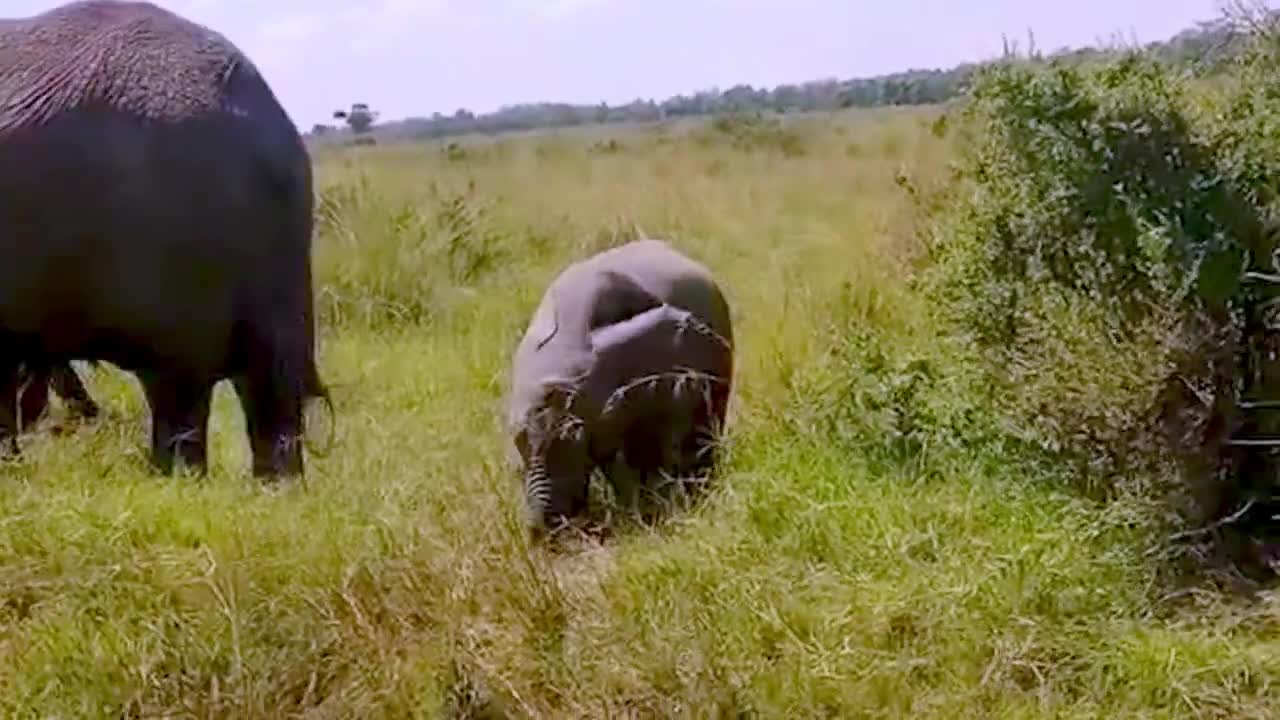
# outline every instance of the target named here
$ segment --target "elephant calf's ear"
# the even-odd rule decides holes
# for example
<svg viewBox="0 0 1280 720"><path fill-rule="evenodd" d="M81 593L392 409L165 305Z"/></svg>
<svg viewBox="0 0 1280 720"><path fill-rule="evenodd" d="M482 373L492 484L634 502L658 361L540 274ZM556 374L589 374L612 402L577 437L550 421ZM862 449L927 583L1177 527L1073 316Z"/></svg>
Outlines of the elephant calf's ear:
<svg viewBox="0 0 1280 720"><path fill-rule="evenodd" d="M619 323L663 305L662 301L628 276L616 271L609 270L601 272L599 300L592 310L590 326L592 330Z"/></svg>
<svg viewBox="0 0 1280 720"><path fill-rule="evenodd" d="M530 337L535 339L537 349L541 349L554 337L558 330L558 311L555 301L548 303L543 303L538 307L527 331Z"/></svg>

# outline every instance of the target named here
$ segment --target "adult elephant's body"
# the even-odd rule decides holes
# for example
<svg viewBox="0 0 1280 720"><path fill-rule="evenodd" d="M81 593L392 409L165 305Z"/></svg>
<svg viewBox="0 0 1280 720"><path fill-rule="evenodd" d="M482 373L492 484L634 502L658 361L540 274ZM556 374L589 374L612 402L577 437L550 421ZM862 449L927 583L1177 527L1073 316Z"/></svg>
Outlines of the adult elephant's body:
<svg viewBox="0 0 1280 720"><path fill-rule="evenodd" d="M0 258L0 378L16 378L15 365L53 365L78 358L106 360L139 375L152 413L153 459L168 471L175 455L203 467L211 387L220 379L233 378L247 414L256 474L301 472L302 401L324 392L315 369L310 258L313 195L310 158L296 129L253 64L222 36L148 3L87 0L27 18L0 21Z"/></svg>
<svg viewBox="0 0 1280 720"><path fill-rule="evenodd" d="M515 354L508 420L520 458L534 525L549 525L579 513L585 505L590 472L602 467L625 505L635 503L637 491L656 473L699 474L714 463L714 435L724 423L733 375L733 334L727 301L708 269L660 240L641 240L611 249L569 266L550 284Z"/></svg>

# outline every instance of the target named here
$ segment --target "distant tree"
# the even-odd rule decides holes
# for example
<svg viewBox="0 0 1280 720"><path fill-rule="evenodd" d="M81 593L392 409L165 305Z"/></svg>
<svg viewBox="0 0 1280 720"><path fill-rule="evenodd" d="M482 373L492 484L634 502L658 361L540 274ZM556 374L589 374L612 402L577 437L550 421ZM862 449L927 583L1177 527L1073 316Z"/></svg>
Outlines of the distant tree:
<svg viewBox="0 0 1280 720"><path fill-rule="evenodd" d="M537 102L505 106L492 113L477 114L462 108L450 114L434 113L428 117L412 118L379 126L379 137L435 138L472 133L492 134L595 123L647 122L669 118L718 115L723 113L802 112L826 111L841 108L944 103L966 92L977 71L986 63L966 63L947 69L911 69L886 75L839 80L832 78L782 85L769 89L742 84L723 90L715 87L658 101L640 99L616 105ZM1163 42L1151 43L1144 48L1160 60L1209 72L1233 55L1249 25L1218 20L1202 23ZM1122 49L1105 45L1046 53L1037 49L1035 36L1029 33L1023 43L1006 37L1005 53L1038 62L1050 59L1068 63L1089 63ZM346 112L334 113L359 134L367 132L377 117L359 102ZM1249 2L1258 0L1224 0L1228 2Z"/></svg>
<svg viewBox="0 0 1280 720"><path fill-rule="evenodd" d="M743 111L758 108L761 104L755 90L749 85L739 85L731 88L722 95L722 102L729 111Z"/></svg>
<svg viewBox="0 0 1280 720"><path fill-rule="evenodd" d="M376 121L379 113L371 110L366 103L353 103L350 110L338 110L334 112L333 118L345 120L353 133L358 135L368 132Z"/></svg>

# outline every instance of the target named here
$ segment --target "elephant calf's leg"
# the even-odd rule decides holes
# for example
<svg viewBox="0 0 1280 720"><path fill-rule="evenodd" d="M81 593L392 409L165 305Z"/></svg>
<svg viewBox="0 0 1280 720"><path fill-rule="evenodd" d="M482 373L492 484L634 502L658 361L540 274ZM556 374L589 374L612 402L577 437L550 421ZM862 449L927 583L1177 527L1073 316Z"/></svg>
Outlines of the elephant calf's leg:
<svg viewBox="0 0 1280 720"><path fill-rule="evenodd" d="M695 476L706 476L714 470L719 457L718 446L723 431L729 397L729 387L725 384L717 383L710 388L703 402L699 403L694 416L693 430L685 439L683 451L688 474Z"/></svg>
<svg viewBox="0 0 1280 720"><path fill-rule="evenodd" d="M213 384L209 380L171 371L139 373L152 414L152 461L163 474L172 474L176 460L187 467L203 473L207 467L207 430Z"/></svg>
<svg viewBox="0 0 1280 720"><path fill-rule="evenodd" d="M645 486L647 474L642 470L631 465L627 460L624 453L619 452L615 454L608 467L607 476L614 491L617 504L624 512L635 513L640 511L641 492Z"/></svg>

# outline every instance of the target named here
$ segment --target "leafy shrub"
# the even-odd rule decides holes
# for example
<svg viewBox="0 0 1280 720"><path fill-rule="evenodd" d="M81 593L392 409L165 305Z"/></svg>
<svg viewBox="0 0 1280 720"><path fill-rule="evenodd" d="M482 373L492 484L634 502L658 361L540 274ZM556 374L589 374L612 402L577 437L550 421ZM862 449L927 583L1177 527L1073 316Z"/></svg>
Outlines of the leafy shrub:
<svg viewBox="0 0 1280 720"><path fill-rule="evenodd" d="M1257 214L1220 170L1216 150L1187 120L1185 89L1163 66L1137 55L1094 70L1064 65L1003 64L979 76L967 112L982 125L986 137L966 154L959 176L973 187L974 197L960 207L943 251L966 265L966 272L951 274L964 285L952 297L968 324L992 347L1015 341L1021 325L1035 321L1028 304L1047 292L1061 292L1092 302L1115 320L1143 321L1152 307L1187 309L1222 305L1235 291L1244 248L1241 239L1257 235Z"/></svg>
<svg viewBox="0 0 1280 720"><path fill-rule="evenodd" d="M973 402L973 377L948 362L945 354L930 352L904 352L890 346L882 332L862 325L851 325L839 333L839 341L834 343L830 366L834 371L810 373L806 381L812 386L799 388L797 395L808 407L794 409L791 419L822 432L827 441L848 449L851 457L865 458L881 471L925 472L940 467L949 452L971 450L990 439L981 408Z"/></svg>
<svg viewBox="0 0 1280 720"><path fill-rule="evenodd" d="M1065 461L1091 491L1153 494L1170 500L1183 521L1244 534L1252 542L1271 533L1268 506L1276 467L1267 449L1237 443L1271 426L1252 413L1247 398L1280 397L1280 373L1266 354L1272 345L1262 307L1273 291L1246 271L1268 271L1276 243L1266 218L1280 156L1276 119L1279 97L1246 85L1212 101L1193 93L1187 81L1151 57L1135 53L1111 62L1085 65L1007 61L978 73L961 118L971 136L956 174L955 200L937 216L930 289L943 315L976 344L1000 412L1012 421L1013 433ZM1257 66L1268 54L1258 50L1245 61ZM1241 506L1259 511L1245 519Z"/></svg>

